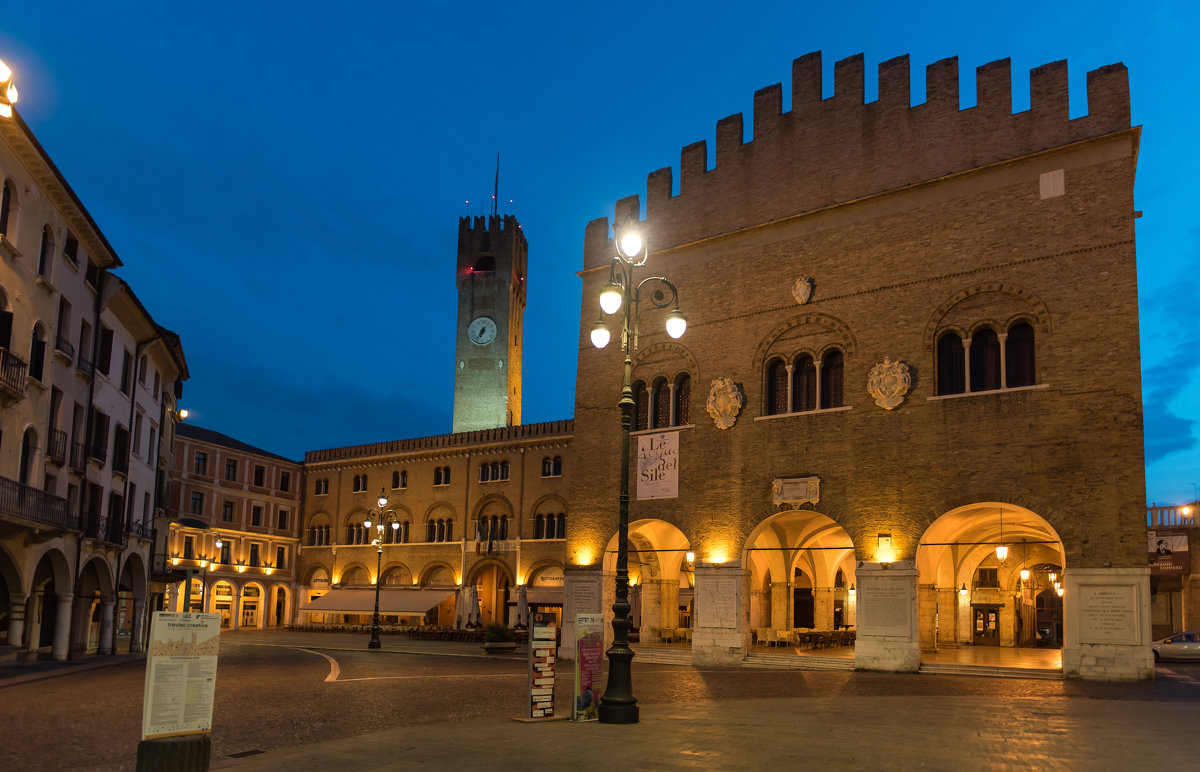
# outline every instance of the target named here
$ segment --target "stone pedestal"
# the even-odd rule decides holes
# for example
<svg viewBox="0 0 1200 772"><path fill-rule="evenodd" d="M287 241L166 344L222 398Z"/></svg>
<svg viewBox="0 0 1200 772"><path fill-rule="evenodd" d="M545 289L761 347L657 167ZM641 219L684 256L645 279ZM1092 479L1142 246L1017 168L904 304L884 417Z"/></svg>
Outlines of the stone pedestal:
<svg viewBox="0 0 1200 772"><path fill-rule="evenodd" d="M564 571L564 600L561 633L561 644L558 654L559 659L574 661L575 654L573 643L575 633L574 629L576 615L583 613L604 613L606 622L603 632L605 650L612 642L612 620L611 601L608 608L603 607L604 592L602 586L603 575L599 568L589 568L567 567Z"/></svg>
<svg viewBox="0 0 1200 772"><path fill-rule="evenodd" d="M916 672L920 665L917 619L917 571L912 559L888 563L861 563L857 569L857 629L855 649L856 669L904 672Z"/></svg>
<svg viewBox="0 0 1200 772"><path fill-rule="evenodd" d="M1133 680L1154 678L1154 661L1150 647L1151 635L1149 568L1069 568L1064 573L1064 638L1062 656L1064 676L1095 680Z"/></svg>
<svg viewBox="0 0 1200 772"><path fill-rule="evenodd" d="M743 660L751 645L748 603L750 574L738 565L706 565L698 564L695 569L695 625L692 635L692 660L694 665L705 666L738 664Z"/></svg>

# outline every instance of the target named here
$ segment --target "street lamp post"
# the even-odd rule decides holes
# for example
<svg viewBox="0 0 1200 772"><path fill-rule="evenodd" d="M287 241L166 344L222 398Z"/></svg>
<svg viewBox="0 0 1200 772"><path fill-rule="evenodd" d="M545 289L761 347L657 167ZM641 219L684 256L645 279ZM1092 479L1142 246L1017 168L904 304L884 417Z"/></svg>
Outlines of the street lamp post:
<svg viewBox="0 0 1200 772"><path fill-rule="evenodd" d="M388 499L382 487L378 502L378 509L369 510L368 517L363 524L369 532L373 524L371 516L376 516L374 524L378 534L370 543L377 548L377 570L375 578L374 608L371 638L368 645L369 649L381 649L380 635L381 631L379 615L380 587L383 537L385 529L389 524L394 531L399 529L400 523L394 510L387 510Z"/></svg>
<svg viewBox="0 0 1200 772"><path fill-rule="evenodd" d="M678 309L678 291L672 283L663 277L648 277L635 284L634 269L646 262L649 252L647 244L633 223L633 218L627 218L614 232L617 254L611 261L609 282L600 293L601 317L591 331L591 342L598 348L604 348L612 337L602 315L621 312L621 343L624 354L624 377L619 407L621 411L621 434L618 539L613 627L614 641L607 653L609 661L608 681L599 705L598 718L601 723L628 724L639 722L639 710L632 692L631 663L634 654L628 643L630 620L628 556L630 434L635 406L631 383L632 364L631 350L637 346L640 305L643 299L655 310L675 306L666 316L666 331L673 338L680 338L686 330L686 318Z"/></svg>

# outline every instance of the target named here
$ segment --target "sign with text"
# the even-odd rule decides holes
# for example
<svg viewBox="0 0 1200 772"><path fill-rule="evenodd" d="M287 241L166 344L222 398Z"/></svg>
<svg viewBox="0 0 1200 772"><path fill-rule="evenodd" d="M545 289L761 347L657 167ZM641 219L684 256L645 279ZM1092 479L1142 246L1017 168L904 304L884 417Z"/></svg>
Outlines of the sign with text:
<svg viewBox="0 0 1200 772"><path fill-rule="evenodd" d="M1081 584L1077 587L1076 605L1078 616L1079 642L1091 644L1136 644L1138 640L1138 600L1136 588L1131 585Z"/></svg>
<svg viewBox="0 0 1200 772"><path fill-rule="evenodd" d="M554 614L538 612L532 615L532 623L530 634L530 718L546 718L554 715L554 695L557 627Z"/></svg>
<svg viewBox="0 0 1200 772"><path fill-rule="evenodd" d="M602 666L603 636L604 614L577 614L575 629L575 674L574 696L571 718L576 721L596 720L598 711L598 690Z"/></svg>
<svg viewBox="0 0 1200 772"><path fill-rule="evenodd" d="M1148 531L1148 550L1151 575L1161 575L1182 576L1190 574L1190 553L1187 534L1182 532L1160 531Z"/></svg>
<svg viewBox="0 0 1200 772"><path fill-rule="evenodd" d="M637 480L637 500L677 498L678 494L679 450L679 435L677 431L652 434L638 435Z"/></svg>
<svg viewBox="0 0 1200 772"><path fill-rule="evenodd" d="M142 739L207 732L211 731L221 618L220 614L155 612L152 619L148 651L144 692Z"/></svg>

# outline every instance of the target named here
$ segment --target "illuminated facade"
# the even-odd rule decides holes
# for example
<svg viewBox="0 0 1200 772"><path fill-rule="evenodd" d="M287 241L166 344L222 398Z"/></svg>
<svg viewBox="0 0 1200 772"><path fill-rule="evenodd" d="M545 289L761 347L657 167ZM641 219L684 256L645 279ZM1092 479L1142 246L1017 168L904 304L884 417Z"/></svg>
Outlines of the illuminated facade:
<svg viewBox="0 0 1200 772"><path fill-rule="evenodd" d="M690 328L677 342L645 322L632 367L638 410L633 441L635 487L663 436L677 443L674 497L631 500L631 575L640 582L642 624L669 626L683 575L694 585L693 663L726 664L742 661L760 632L856 628L855 666L864 669L915 671L927 652L968 645L1060 647L1064 675L1100 679L1152 678L1146 557L1133 188L1139 129L1131 126L1126 68L1117 64L1088 73L1088 115L1069 119L1065 61L1032 71L1030 110L1013 114L1008 60L978 68L978 105L960 109L956 59L929 65L926 103L911 107L907 56L880 65L878 101L864 104L864 64L861 55L836 63L834 97L823 98L820 55L795 61L790 112L783 112L780 84L754 94L753 141L745 142L741 114L718 122L714 169L703 141L683 148L677 194L671 168L650 173L642 223L651 254L641 276L667 275L676 285ZM587 344L614 249L607 217L586 228L573 454L588 459L588 474L571 475L565 613L612 612L621 352ZM617 202L616 223L640 220L641 205L637 196Z"/></svg>

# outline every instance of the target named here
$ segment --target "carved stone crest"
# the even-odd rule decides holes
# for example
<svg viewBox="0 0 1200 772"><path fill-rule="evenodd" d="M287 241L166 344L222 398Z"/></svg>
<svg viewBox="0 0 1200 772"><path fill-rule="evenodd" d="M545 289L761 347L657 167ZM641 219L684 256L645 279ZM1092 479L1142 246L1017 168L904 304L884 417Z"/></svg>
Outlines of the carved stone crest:
<svg viewBox="0 0 1200 772"><path fill-rule="evenodd" d="M887 356L884 361L874 366L869 373L868 384L868 391L870 395L880 407L889 410L893 409L902 403L911 386L911 378L908 365L899 361L893 361Z"/></svg>
<svg viewBox="0 0 1200 772"><path fill-rule="evenodd" d="M814 286L813 280L808 277L801 277L796 280L792 288L792 295L798 304L803 305L807 303L811 297Z"/></svg>
<svg viewBox="0 0 1200 772"><path fill-rule="evenodd" d="M819 477L813 476L802 478L775 478L772 483L772 502L775 506L790 509L795 509L804 504L817 504L819 500Z"/></svg>
<svg viewBox="0 0 1200 772"><path fill-rule="evenodd" d="M743 397L736 383L730 378L721 377L713 380L706 406L708 414L712 417L716 426L721 429L727 429L734 425L743 404Z"/></svg>

